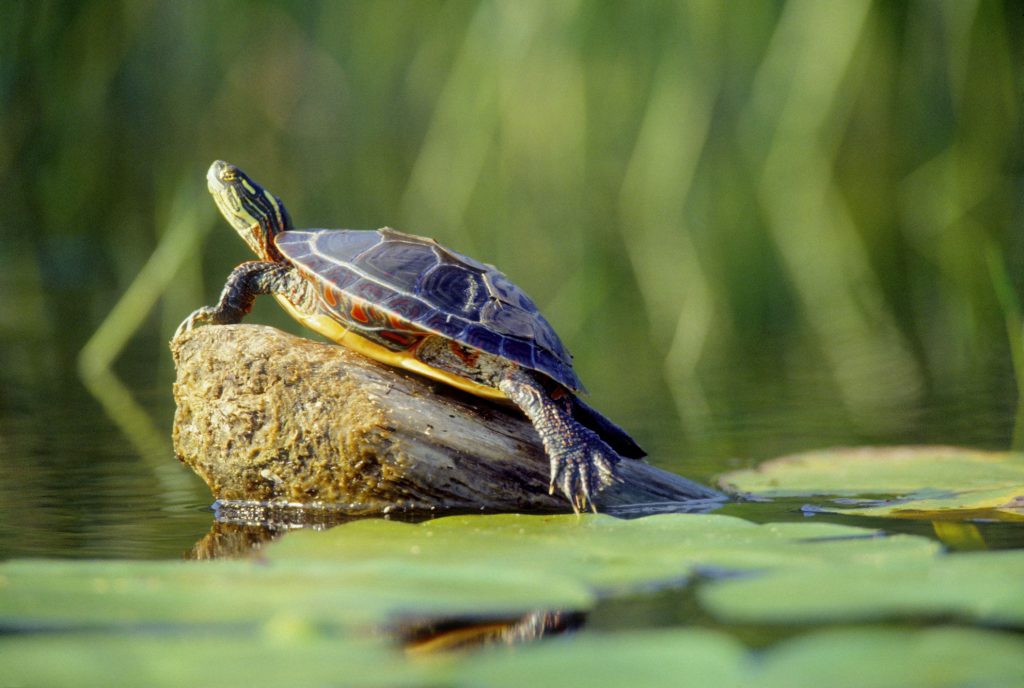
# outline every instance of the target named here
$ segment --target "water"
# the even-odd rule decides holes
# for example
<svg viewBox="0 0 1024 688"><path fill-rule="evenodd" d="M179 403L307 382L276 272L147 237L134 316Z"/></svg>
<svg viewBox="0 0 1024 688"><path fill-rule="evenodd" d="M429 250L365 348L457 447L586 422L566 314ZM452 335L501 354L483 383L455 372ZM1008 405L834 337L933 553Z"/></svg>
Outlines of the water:
<svg viewBox="0 0 1024 688"><path fill-rule="evenodd" d="M150 442L115 416L71 372L47 383L5 380L0 419L0 557L165 559L181 557L208 532L213 522L212 497L203 482L176 461L169 439L172 420L171 373L166 361L156 366L151 348L135 347L117 370L150 384L127 389L149 422ZM822 447L871 443L954 444L982 448L1006 448L1013 432L1015 405L1002 380L976 380L976 386L954 395L936 394L900 416L900 425L870 426L855 422L815 374L787 382L784 396L760 377L747 386L732 370L706 376L703 391L710 404L730 412L710 415L700 424L681 419L670 399L652 399L653 412L634 415L611 400L591 399L636 434L649 451L652 463L695 479L709 481L715 474L787 453ZM757 521L842 517L808 515L799 502L729 505L724 511ZM1024 546L1019 526L994 524L982 526L991 547ZM851 523L934 536L928 523L847 519Z"/></svg>
<svg viewBox="0 0 1024 688"><path fill-rule="evenodd" d="M6 408L0 423L0 554L3 558L26 557L151 559L177 557L210 527L209 494L202 482L178 465L170 446L170 416L166 408L155 409L155 425L166 429L164 466L156 466L137 452L120 428L104 412L99 402L73 381L69 381L64 396L55 398L41 390L20 389L19 403Z"/></svg>

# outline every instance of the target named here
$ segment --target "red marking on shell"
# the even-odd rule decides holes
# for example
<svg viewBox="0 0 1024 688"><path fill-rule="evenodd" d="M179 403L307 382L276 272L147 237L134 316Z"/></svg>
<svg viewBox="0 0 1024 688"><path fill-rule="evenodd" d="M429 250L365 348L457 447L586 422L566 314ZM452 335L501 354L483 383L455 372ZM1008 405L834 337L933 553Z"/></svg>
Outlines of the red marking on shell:
<svg viewBox="0 0 1024 688"><path fill-rule="evenodd" d="M350 310L350 316L359 322L365 323L369 323L369 317L360 304L352 303Z"/></svg>
<svg viewBox="0 0 1024 688"><path fill-rule="evenodd" d="M338 304L338 300L335 291L332 287L325 285L322 291L324 299L327 304L333 308L337 308Z"/></svg>
<svg viewBox="0 0 1024 688"><path fill-rule="evenodd" d="M388 314L388 321L391 327L397 330L401 330L409 332L420 333L424 333L423 329L411 323L404 319L391 314Z"/></svg>

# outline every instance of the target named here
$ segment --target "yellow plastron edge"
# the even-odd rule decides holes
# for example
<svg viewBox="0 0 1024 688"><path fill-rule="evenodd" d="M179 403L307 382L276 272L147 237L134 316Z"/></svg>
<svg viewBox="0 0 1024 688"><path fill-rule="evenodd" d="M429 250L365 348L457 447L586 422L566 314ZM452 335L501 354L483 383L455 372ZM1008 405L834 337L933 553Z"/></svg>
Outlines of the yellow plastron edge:
<svg viewBox="0 0 1024 688"><path fill-rule="evenodd" d="M429 366L408 352L392 351L342 326L334 320L321 314L306 315L297 310L288 300L279 295L274 295L278 302L291 316L308 328L337 343L379 362L415 373L452 386L477 396L494 399L507 399L506 395L496 388L483 385L454 374Z"/></svg>

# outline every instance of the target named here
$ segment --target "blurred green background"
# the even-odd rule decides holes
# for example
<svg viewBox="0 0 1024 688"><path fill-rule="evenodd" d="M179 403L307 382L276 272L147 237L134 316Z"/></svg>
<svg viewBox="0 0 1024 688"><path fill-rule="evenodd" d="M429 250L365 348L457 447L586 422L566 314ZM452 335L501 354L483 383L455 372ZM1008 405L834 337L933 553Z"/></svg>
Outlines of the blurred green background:
<svg viewBox="0 0 1024 688"><path fill-rule="evenodd" d="M571 2L521 1L175 2L0 2L0 434L0 512L23 504L139 493L154 474L152 500L209 500L200 483L182 477L169 446L172 372L166 343L181 318L215 298L230 268L252 256L214 212L203 177L214 158L233 161L284 199L298 226L371 228L386 225L424 235L498 266L534 297L573 353L593 403L634 432L659 464L701 479L735 463L828 444L944 442L1003 448L1013 443L1021 330L1016 297L1024 286L1022 99L1024 95L1024 7L1015 2ZM271 302L251 317L297 331ZM54 508L60 527L80 526L75 514Z"/></svg>

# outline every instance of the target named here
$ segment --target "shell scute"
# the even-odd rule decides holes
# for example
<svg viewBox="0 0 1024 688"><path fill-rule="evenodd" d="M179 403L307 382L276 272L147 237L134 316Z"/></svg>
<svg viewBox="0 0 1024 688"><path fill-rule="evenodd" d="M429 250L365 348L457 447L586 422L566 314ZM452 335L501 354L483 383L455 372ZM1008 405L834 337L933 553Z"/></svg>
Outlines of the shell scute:
<svg viewBox="0 0 1024 688"><path fill-rule="evenodd" d="M464 332L463 337L459 339L469 345L485 351L493 352L501 350L501 346L504 338L499 334L485 327L478 325L474 325L467 328Z"/></svg>
<svg viewBox="0 0 1024 688"><path fill-rule="evenodd" d="M374 281L365 278L361 278L356 280L344 289L359 299L371 303L381 303L393 292L384 286Z"/></svg>
<svg viewBox="0 0 1024 688"><path fill-rule="evenodd" d="M500 333L507 335L522 335L526 333L533 333L537 316L517 307L511 306L503 301L491 300L481 310L480 320Z"/></svg>
<svg viewBox="0 0 1024 688"><path fill-rule="evenodd" d="M486 303L488 294L478 272L461 265L446 263L432 268L425 273L416 286L416 293L428 299L438 307L447 312L456 313L468 320L478 321L481 307Z"/></svg>
<svg viewBox="0 0 1024 688"><path fill-rule="evenodd" d="M407 321L418 323L430 313L432 312L430 308L420 300L401 293L396 293L382 304L387 310L391 311Z"/></svg>
<svg viewBox="0 0 1024 688"><path fill-rule="evenodd" d="M532 332L533 338L540 348L550 352L554 356L571 366L572 357L565 348L561 341L545 320L544 323L548 327L541 327L537 322L533 323Z"/></svg>
<svg viewBox="0 0 1024 688"><path fill-rule="evenodd" d="M549 351L543 348L536 348L534 359L539 369L544 370L559 370L567 366L553 354Z"/></svg>
<svg viewBox="0 0 1024 688"><path fill-rule="evenodd" d="M309 278L317 281L321 292L331 287L333 298L325 306L361 323L391 322L398 331L410 325L508 360L545 374L574 391L582 391L582 385L572 369L571 357L550 325L531 299L495 268L447 249L434 241L385 228L380 230L290 230L277 235L276 240L279 251Z"/></svg>
<svg viewBox="0 0 1024 688"><path fill-rule="evenodd" d="M403 241L380 242L359 255L354 262L357 268L373 278L397 285L414 285L422 273L435 263L430 256L424 253L420 246Z"/></svg>
<svg viewBox="0 0 1024 688"><path fill-rule="evenodd" d="M534 302L520 289L511 282L501 273L496 271L488 274L488 280L495 294L504 302L530 312L536 312L538 309Z"/></svg>
<svg viewBox="0 0 1024 688"><path fill-rule="evenodd" d="M338 264L325 264L322 269L311 269L311 264L305 264L310 267L304 267L304 272L308 274L314 274L323 282L331 286L340 291L348 290L356 281L360 279L360 275L347 266Z"/></svg>
<svg viewBox="0 0 1024 688"><path fill-rule="evenodd" d="M355 232L324 230L295 230L278 235L278 246L283 249L282 242L286 242L291 246L293 240L299 242L308 242L315 253L319 255L321 259L331 262L336 256L347 256L349 260L353 260L370 249L382 243L384 237L374 232ZM295 259L289 252L285 254L290 258Z"/></svg>
<svg viewBox="0 0 1024 688"><path fill-rule="evenodd" d="M511 360L520 361L524 365L531 368L535 367L536 363L534 359L534 347L526 342L514 337L504 337L501 343L501 355Z"/></svg>
<svg viewBox="0 0 1024 688"><path fill-rule="evenodd" d="M454 338L459 338L455 333L456 328L460 328L465 325L464 321L458 320L446 313L436 310L431 310L416 322L425 328L435 332L442 333Z"/></svg>

